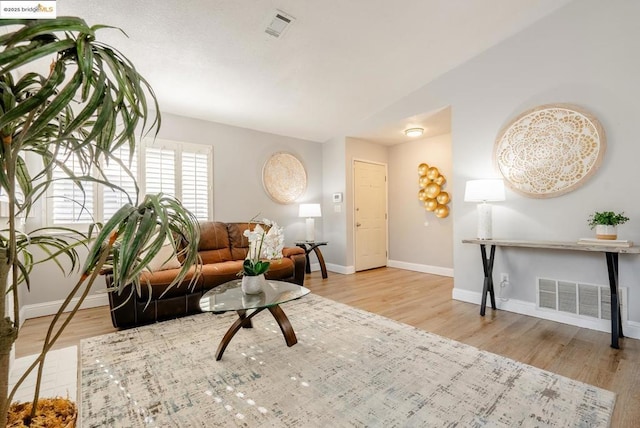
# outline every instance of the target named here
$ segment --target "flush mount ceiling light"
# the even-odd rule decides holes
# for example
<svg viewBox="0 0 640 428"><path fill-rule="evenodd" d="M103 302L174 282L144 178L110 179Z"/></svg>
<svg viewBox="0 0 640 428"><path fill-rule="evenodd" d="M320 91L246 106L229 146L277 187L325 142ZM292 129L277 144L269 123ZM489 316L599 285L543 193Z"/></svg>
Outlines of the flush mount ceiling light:
<svg viewBox="0 0 640 428"><path fill-rule="evenodd" d="M405 135L409 137L416 137L420 136L424 133L424 129L422 128L409 128L404 131Z"/></svg>

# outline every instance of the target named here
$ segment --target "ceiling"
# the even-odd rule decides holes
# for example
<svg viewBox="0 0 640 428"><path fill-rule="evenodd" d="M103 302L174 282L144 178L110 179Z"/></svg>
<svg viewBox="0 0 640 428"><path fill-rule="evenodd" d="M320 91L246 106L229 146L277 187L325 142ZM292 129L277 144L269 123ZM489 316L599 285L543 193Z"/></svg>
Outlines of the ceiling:
<svg viewBox="0 0 640 428"><path fill-rule="evenodd" d="M384 145L393 145L403 143L411 140L428 138L449 133L451 132L451 108L446 107L437 111L418 114L392 123L385 124L379 127L354 135L354 137ZM425 131L421 136L409 137L404 134L404 131L413 128L421 128Z"/></svg>
<svg viewBox="0 0 640 428"><path fill-rule="evenodd" d="M563 5L570 0L405 0L399 1L377 0L179 0L134 1L128 0L66 0L57 2L58 15L78 15L91 24L106 24L120 27L130 38L115 30L100 30L97 38L111 44L128 56L153 87L165 112L319 142L347 133L352 125L367 118L449 70L524 28ZM274 38L264 31L278 8L296 19L281 38ZM388 144L401 142L397 135L403 124L381 124L381 130L373 130L365 137ZM402 122L428 120L418 115Z"/></svg>

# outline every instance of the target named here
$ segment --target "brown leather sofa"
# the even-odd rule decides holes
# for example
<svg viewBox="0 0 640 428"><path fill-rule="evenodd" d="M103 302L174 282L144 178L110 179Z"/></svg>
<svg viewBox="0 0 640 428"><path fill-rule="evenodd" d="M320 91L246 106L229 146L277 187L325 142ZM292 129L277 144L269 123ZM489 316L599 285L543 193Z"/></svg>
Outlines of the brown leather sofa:
<svg viewBox="0 0 640 428"><path fill-rule="evenodd" d="M198 250L203 263L201 274L194 285L189 287L189 276L180 284L173 287L164 293L168 286L180 269L170 269L143 273L142 284L151 283L151 296L149 300L149 289L143 284L140 297L134 292L130 298L131 286L127 286L121 295L114 292L109 292L109 300L113 325L118 328L127 328L193 314L200 313L199 301L203 294L214 287L235 279L248 252L248 240L242 233L249 227L249 223L201 222L201 235ZM269 279L292 282L302 286L304 281L306 259L304 250L297 247L284 247L283 252L283 259L273 260L265 276ZM108 288L112 283L112 277L108 273L105 277Z"/></svg>

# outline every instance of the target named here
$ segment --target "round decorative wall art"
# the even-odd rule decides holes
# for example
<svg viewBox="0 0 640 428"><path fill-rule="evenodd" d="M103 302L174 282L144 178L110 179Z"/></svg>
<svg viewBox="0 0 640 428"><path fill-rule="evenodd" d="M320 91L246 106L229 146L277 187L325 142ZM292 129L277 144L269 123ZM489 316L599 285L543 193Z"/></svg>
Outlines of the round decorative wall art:
<svg viewBox="0 0 640 428"><path fill-rule="evenodd" d="M267 194L276 202L283 204L291 204L305 192L307 183L307 176L305 168L299 159L290 153L283 152L279 152L274 154L268 159L264 165L262 173L263 186Z"/></svg>
<svg viewBox="0 0 640 428"><path fill-rule="evenodd" d="M494 161L511 189L525 196L537 198L548 198L565 194L581 186L597 169L601 163L606 149L606 139L602 126L594 116L573 105L558 104L554 105L544 105L522 113L504 128L497 137L494 149Z"/></svg>

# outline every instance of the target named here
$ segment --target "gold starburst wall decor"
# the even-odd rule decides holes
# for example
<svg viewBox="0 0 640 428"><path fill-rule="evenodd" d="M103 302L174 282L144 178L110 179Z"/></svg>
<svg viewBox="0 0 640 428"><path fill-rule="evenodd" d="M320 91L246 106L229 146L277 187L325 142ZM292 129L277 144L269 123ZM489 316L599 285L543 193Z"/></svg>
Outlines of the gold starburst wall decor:
<svg viewBox="0 0 640 428"><path fill-rule="evenodd" d="M421 163L418 167L418 173L419 177L418 182L420 189L418 193L418 198L424 205L425 210L433 212L439 218L446 218L449 214L449 209L448 204L451 200L449 193L443 190L443 188L446 182L446 178L439 172L438 168L429 165L425 163Z"/></svg>

